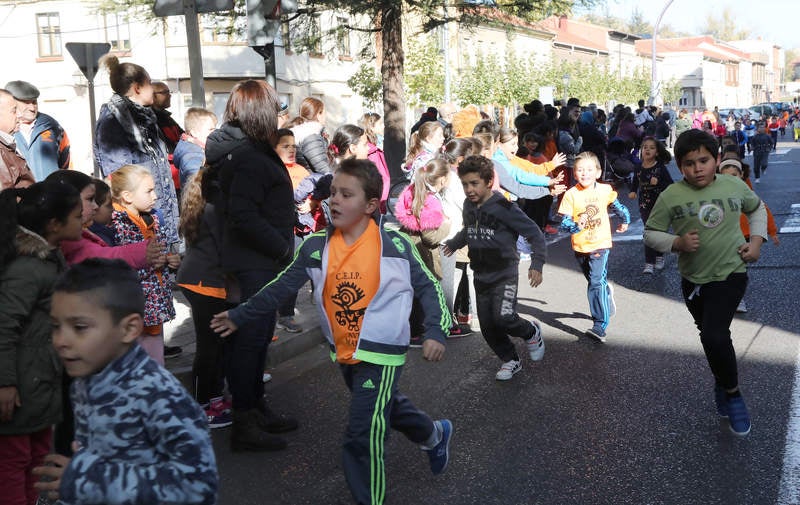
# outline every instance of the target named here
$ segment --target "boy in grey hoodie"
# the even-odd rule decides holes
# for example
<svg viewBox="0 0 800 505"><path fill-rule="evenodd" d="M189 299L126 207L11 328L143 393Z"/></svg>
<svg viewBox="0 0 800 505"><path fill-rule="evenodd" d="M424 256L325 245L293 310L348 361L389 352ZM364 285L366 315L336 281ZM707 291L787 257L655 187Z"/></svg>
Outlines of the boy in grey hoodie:
<svg viewBox="0 0 800 505"><path fill-rule="evenodd" d="M475 274L474 280L477 310L483 336L489 345L503 363L496 375L496 380L510 380L522 367L515 347L508 335L525 339L531 359L538 362L544 355L544 346L539 322L523 320L516 312L519 257L516 247L517 238L522 235L532 248L528 279L533 288L542 282L542 269L546 259L546 243L540 228L522 212L517 205L491 189L494 176L494 169L492 161L482 156L469 156L459 165L458 171L466 196L463 211L464 228L444 245L443 252L447 255L467 245L469 249L470 262Z"/></svg>

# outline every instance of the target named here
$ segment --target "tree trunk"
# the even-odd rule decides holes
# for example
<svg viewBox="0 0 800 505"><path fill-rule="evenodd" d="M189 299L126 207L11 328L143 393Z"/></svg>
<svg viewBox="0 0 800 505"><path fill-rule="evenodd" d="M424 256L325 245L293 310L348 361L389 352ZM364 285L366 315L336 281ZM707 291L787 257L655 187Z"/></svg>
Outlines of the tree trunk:
<svg viewBox="0 0 800 505"><path fill-rule="evenodd" d="M381 70L383 89L384 121L385 127L384 148L386 160L393 180L403 177L401 167L406 151L405 128L405 104L403 75L404 59L402 28L402 0L383 0L380 15L382 57Z"/></svg>

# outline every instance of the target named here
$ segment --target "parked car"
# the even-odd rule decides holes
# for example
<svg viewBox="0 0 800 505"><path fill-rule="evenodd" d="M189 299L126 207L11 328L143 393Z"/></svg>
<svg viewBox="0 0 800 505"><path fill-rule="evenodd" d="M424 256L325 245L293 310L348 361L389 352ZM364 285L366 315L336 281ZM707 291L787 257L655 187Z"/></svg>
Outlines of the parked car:
<svg viewBox="0 0 800 505"><path fill-rule="evenodd" d="M767 103L764 103L756 105L750 107L749 110L759 114L759 119L764 116L768 116L777 115L777 111L771 104Z"/></svg>

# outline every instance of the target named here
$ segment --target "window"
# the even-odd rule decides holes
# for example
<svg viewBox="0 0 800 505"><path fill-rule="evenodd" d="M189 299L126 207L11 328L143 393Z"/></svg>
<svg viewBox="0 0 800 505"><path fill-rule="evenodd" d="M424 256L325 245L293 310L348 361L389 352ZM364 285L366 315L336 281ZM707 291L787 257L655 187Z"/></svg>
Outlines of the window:
<svg viewBox="0 0 800 505"><path fill-rule="evenodd" d="M338 53L340 58L348 59L351 58L350 31L348 27L348 20L343 17L337 17L337 45Z"/></svg>
<svg viewBox="0 0 800 505"><path fill-rule="evenodd" d="M199 20L200 35L202 42L208 44L231 44L244 43L246 40L247 29L245 16L238 16L234 17L218 13L202 14Z"/></svg>
<svg viewBox="0 0 800 505"><path fill-rule="evenodd" d="M39 57L43 58L62 57L60 22L58 13L36 13Z"/></svg>
<svg viewBox="0 0 800 505"><path fill-rule="evenodd" d="M131 50L129 22L118 13L111 13L104 16L106 41L111 44L111 52L127 52Z"/></svg>

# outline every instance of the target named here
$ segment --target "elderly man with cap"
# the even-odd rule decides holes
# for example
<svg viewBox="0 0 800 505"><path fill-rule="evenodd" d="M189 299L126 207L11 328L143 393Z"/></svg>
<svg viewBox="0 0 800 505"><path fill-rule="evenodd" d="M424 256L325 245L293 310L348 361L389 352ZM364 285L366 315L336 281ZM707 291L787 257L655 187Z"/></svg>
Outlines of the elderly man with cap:
<svg viewBox="0 0 800 505"><path fill-rule="evenodd" d="M18 80L6 83L6 90L12 94L17 103L18 130L15 134L16 145L19 152L26 160L36 180L41 182L51 173L61 169L68 169L70 164L70 144L67 134L58 122L50 116L39 112L38 105L39 90L33 85L27 82Z"/></svg>
<svg viewBox="0 0 800 505"><path fill-rule="evenodd" d="M11 188L27 187L34 182L34 178L27 165L26 161L16 151L16 146L13 134L17 126L17 105L13 95L5 89L0 89L0 190Z"/></svg>

